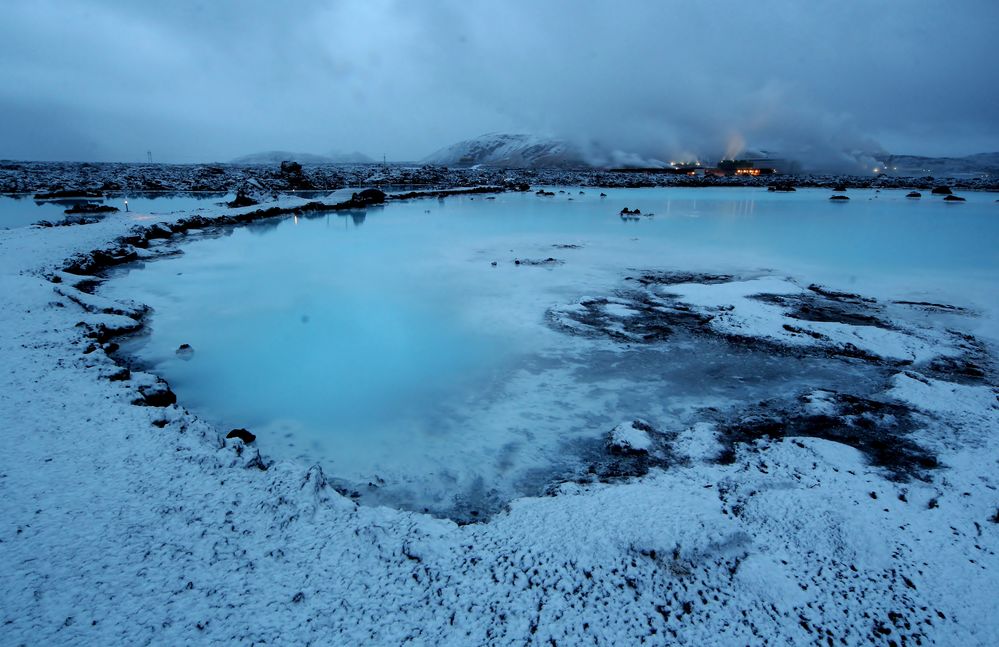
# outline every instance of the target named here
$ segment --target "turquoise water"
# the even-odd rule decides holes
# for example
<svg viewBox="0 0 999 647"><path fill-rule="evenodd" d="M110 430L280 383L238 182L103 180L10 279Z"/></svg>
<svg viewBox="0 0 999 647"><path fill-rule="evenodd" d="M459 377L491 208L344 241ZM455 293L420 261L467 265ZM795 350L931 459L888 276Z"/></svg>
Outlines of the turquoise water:
<svg viewBox="0 0 999 647"><path fill-rule="evenodd" d="M876 379L826 361L787 359L712 342L685 340L659 348L628 348L612 342L568 336L545 325L546 309L588 295L610 294L634 271L650 268L739 273L765 270L885 298L915 298L968 305L980 313L981 334L994 334L993 297L999 281L999 208L992 194L967 194L968 203L951 205L937 199L907 200L902 192L851 191L849 204L830 203L822 189L775 195L759 189L656 189L605 191L577 188L546 199L529 193L413 201L348 213L271 220L183 242L183 254L132 268L104 286L108 296L134 299L154 307L150 333L125 348L169 381L184 405L223 428L245 427L256 433L264 455L323 464L327 472L372 500L436 511L490 509L517 495L538 493L552 477L578 467L584 450L618 422L640 416L663 428L680 430L698 420L698 410L794 393L805 385L824 386ZM656 215L625 221L617 215L624 206ZM551 266L516 265L515 260L552 258L562 262ZM195 347L193 358L179 358L174 351L184 342Z"/></svg>
<svg viewBox="0 0 999 647"><path fill-rule="evenodd" d="M217 193L139 193L114 195L98 200L61 199L57 200L35 200L30 195L12 196L0 196L0 228L5 229L29 226L43 220L55 223L63 220L66 216L64 210L76 204L103 204L117 207L124 213L127 199L129 212L137 215L146 214L163 214L181 211L197 211L217 207L220 202L234 198L233 194Z"/></svg>

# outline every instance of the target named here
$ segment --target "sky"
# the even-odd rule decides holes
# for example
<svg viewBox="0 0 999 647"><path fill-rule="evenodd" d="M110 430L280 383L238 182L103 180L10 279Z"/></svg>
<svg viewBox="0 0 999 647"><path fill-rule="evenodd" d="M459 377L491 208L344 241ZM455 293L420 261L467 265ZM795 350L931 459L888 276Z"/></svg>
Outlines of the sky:
<svg viewBox="0 0 999 647"><path fill-rule="evenodd" d="M456 141L491 132L532 133L569 140L598 155L613 151L660 159L722 156L762 149L833 164L876 151L951 156L999 150L999 65L995 64L999 8L997 0L911 0L597 1L373 0L225 1L37 0L5 4L0 22L0 159L136 161L193 162L223 161L267 149L315 153L360 151L380 160L416 161Z"/></svg>

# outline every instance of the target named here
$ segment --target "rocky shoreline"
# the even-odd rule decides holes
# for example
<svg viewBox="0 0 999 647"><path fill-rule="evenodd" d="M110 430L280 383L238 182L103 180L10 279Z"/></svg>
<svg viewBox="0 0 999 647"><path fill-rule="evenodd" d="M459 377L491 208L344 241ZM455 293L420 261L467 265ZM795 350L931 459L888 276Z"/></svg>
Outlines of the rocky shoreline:
<svg viewBox="0 0 999 647"><path fill-rule="evenodd" d="M34 195L40 200L52 195L94 197L127 193L226 192L266 192L329 191L352 187L370 186L383 188L444 189L490 185L510 185L579 186L601 188L680 187L766 187L771 186L833 188L891 188L927 190L941 185L964 190L999 190L999 180L992 178L900 177L884 175L862 176L816 174L759 176L705 177L678 175L637 170L624 172L595 169L546 169L450 168L441 166L393 164L357 164L353 165L284 163L279 165L76 163L2 161L0 165L0 195Z"/></svg>

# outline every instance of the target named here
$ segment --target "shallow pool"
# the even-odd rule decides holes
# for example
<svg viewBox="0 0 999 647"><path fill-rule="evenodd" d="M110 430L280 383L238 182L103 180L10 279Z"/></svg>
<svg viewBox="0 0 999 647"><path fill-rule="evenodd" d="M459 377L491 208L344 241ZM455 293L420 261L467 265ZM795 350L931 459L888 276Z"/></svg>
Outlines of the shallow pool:
<svg viewBox="0 0 999 647"><path fill-rule="evenodd" d="M848 204L831 203L824 189L777 195L762 189L668 189L600 190L574 188L550 197L516 193L395 203L362 211L269 220L184 241L182 255L127 268L102 289L107 296L133 299L153 306L150 334L127 343L124 349L170 382L182 404L223 428L250 428L265 456L314 462L365 500L443 513L493 510L515 496L540 493L552 480L581 467L609 429L623 420L641 417L663 429L680 431L698 421L709 407L715 412L768 397L790 397L807 386L874 385L884 376L843 363L779 356L718 341L679 337L666 345L644 346L567 335L547 323L547 309L585 296L614 293L637 271L652 268L744 274L765 271L884 298L912 298L960 304L979 312L976 333L995 340L994 290L999 283L999 208L992 194L966 194L966 204L945 204L935 196L911 201L900 191L850 191ZM643 212L636 220L618 217L623 207ZM175 354L181 343L195 348L192 357Z"/></svg>

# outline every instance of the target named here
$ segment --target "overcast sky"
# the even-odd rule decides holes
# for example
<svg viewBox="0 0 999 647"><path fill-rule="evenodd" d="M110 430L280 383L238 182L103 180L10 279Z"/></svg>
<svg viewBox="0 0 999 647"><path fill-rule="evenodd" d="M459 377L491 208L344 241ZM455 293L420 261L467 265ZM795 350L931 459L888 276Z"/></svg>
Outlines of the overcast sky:
<svg viewBox="0 0 999 647"><path fill-rule="evenodd" d="M144 160L148 149L157 161L224 161L243 154L274 149L318 153L358 150L379 159L416 160L452 142L488 132L527 132L552 135L604 150L619 150L662 159L720 154L746 147L825 156L879 150L940 156L999 150L999 66L996 62L999 0L894 0L612 1L404 1L380 0L222 1L34 0L5 3L0 12L0 159Z"/></svg>

